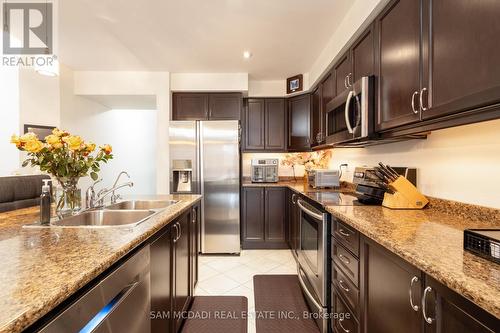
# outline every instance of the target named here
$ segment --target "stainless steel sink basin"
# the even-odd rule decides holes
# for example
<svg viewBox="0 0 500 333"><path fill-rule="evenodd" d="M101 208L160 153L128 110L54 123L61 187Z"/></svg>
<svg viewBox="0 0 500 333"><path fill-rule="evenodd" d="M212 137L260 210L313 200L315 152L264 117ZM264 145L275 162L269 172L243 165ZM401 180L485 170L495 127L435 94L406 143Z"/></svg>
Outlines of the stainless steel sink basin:
<svg viewBox="0 0 500 333"><path fill-rule="evenodd" d="M155 213L155 211L149 210L91 210L72 216L56 221L51 222L51 226L72 227L132 227L141 223Z"/></svg>
<svg viewBox="0 0 500 333"><path fill-rule="evenodd" d="M129 201L125 201L110 205L103 209L110 210L159 210L164 209L179 202L177 201L171 200L133 200Z"/></svg>

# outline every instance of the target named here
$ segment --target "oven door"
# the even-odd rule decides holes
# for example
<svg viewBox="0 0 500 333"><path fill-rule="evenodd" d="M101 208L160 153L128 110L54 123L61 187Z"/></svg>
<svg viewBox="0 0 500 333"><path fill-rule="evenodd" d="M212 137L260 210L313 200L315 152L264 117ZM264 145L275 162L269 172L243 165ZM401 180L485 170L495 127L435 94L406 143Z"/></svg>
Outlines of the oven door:
<svg viewBox="0 0 500 333"><path fill-rule="evenodd" d="M306 285L310 286L307 291L314 297L316 302L325 307L327 306L327 263L328 259L327 238L327 214L317 209L303 200L298 199L297 203L300 209L300 230L298 255L299 267L307 281Z"/></svg>

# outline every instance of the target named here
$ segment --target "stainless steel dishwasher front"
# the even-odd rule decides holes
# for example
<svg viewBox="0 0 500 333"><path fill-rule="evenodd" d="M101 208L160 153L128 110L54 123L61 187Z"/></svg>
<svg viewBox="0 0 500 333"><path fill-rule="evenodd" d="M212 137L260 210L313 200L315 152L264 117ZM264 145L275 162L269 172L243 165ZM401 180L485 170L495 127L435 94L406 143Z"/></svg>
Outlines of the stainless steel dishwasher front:
<svg viewBox="0 0 500 333"><path fill-rule="evenodd" d="M135 333L150 332L150 250L148 245L130 258L105 277L94 287L73 303L59 315L39 331L45 333L72 332L91 333L89 332L110 333L126 332Z"/></svg>

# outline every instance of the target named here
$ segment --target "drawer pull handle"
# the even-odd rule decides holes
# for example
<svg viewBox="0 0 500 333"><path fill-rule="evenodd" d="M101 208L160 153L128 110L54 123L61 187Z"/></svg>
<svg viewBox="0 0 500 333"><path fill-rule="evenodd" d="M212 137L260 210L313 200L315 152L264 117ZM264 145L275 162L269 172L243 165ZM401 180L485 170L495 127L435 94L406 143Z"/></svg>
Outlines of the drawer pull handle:
<svg viewBox="0 0 500 333"><path fill-rule="evenodd" d="M341 327L344 332L349 333L350 331L350 330L345 328L342 323L344 320L345 319L339 319L338 322L339 322L339 326Z"/></svg>
<svg viewBox="0 0 500 333"><path fill-rule="evenodd" d="M339 229L339 233L344 236L346 237L350 237L351 235L351 233L347 232L343 229L341 229L343 228Z"/></svg>
<svg viewBox="0 0 500 333"><path fill-rule="evenodd" d="M338 281L339 286L345 291L348 292L350 292L350 289L349 288L345 286L345 282L341 279L339 280Z"/></svg>
<svg viewBox="0 0 500 333"><path fill-rule="evenodd" d="M424 319L428 324L432 324L434 322L434 318L431 317L427 315L426 302L427 304L427 296L429 292L432 292L432 288L428 286L428 287L425 288L424 293L422 299L422 312Z"/></svg>
<svg viewBox="0 0 500 333"><path fill-rule="evenodd" d="M417 276L414 276L411 280L409 290L409 299L411 307L415 312L418 312L419 310L419 306L413 303L413 298L412 293L413 285L420 280L419 279Z"/></svg>
<svg viewBox="0 0 500 333"><path fill-rule="evenodd" d="M338 256L340 260L346 264L350 264L350 262L349 258L348 258L345 256L341 254L338 255Z"/></svg>

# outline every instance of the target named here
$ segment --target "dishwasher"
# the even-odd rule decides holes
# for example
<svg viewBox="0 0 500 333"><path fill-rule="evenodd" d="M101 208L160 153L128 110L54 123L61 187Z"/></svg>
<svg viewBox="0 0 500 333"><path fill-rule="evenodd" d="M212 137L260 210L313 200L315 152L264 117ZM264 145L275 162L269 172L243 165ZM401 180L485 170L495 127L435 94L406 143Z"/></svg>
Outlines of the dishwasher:
<svg viewBox="0 0 500 333"><path fill-rule="evenodd" d="M146 246L102 279L90 290L70 305L39 331L44 333L73 332L88 333L92 332L107 333L129 332L134 333L150 332L150 257L149 246Z"/></svg>

